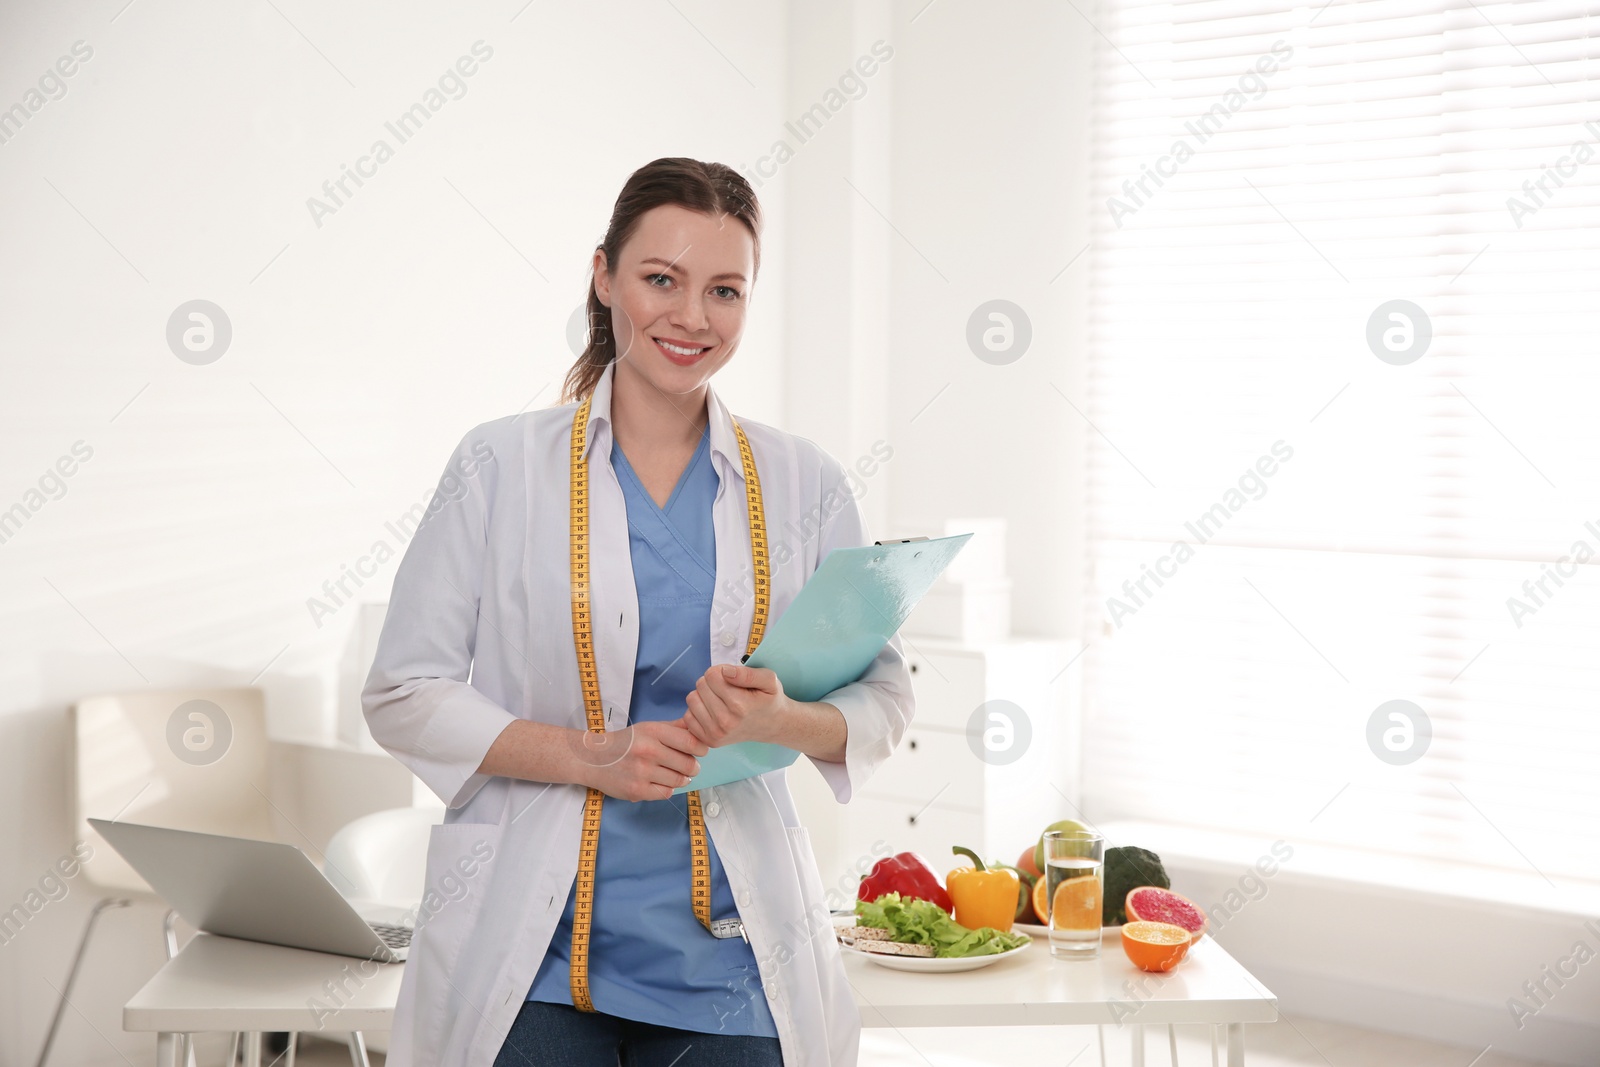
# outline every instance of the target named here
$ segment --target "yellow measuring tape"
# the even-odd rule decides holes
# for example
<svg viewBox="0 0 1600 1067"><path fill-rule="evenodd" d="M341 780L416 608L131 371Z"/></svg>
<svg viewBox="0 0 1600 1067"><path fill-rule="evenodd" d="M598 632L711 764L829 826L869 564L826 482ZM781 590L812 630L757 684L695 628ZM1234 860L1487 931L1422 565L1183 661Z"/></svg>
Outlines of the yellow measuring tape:
<svg viewBox="0 0 1600 1067"><path fill-rule="evenodd" d="M588 525L588 465L584 455L591 395L576 410L571 436L570 490L570 545L573 633L589 731L605 733L605 717L600 697L591 626ZM588 989L588 955L595 884L595 870L604 793L590 786L586 792L570 956L572 1001L577 1010L595 1012ZM737 420L733 420L745 477L747 514L752 548L754 579L754 613L745 655L753 651L761 640L768 611L770 581L764 513L759 480L749 442ZM698 791L686 792L691 836L691 894L693 910L701 923L711 930L710 906L711 880L707 835Z"/></svg>

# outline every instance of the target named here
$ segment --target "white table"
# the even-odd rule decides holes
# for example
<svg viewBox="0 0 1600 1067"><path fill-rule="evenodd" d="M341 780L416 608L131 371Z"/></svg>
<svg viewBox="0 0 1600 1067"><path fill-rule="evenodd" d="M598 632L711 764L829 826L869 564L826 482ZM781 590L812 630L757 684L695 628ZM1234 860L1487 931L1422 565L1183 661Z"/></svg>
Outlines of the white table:
<svg viewBox="0 0 1600 1067"><path fill-rule="evenodd" d="M866 1027L1106 1025L1130 1034L1134 1067L1144 1065L1144 1028L1170 1024L1209 1024L1215 1059L1219 1037L1225 1036L1228 1067L1243 1067L1243 1023L1273 1023L1278 1017L1275 997L1211 937L1202 938L1175 970L1165 975L1142 972L1130 964L1120 944L1120 932L1108 931L1097 961L1053 959L1045 935L1034 935L1034 943L1022 954L974 971L951 974L908 973L883 967L853 952L845 952L845 966Z"/></svg>
<svg viewBox="0 0 1600 1067"><path fill-rule="evenodd" d="M1098 962L1054 960L1042 936L1023 954L975 971L952 974L920 974L891 970L846 951L844 963L866 1027L1013 1026L1103 1024L1130 1032L1136 1067L1144 1063L1144 1027L1195 1022L1212 1026L1214 1056L1219 1032L1225 1031L1228 1067L1243 1067L1243 1023L1276 1021L1276 998L1210 937L1203 940L1171 975L1149 975L1132 967L1114 936L1106 937ZM216 936L199 933L124 1006L124 1031L157 1033L157 1067L177 1067L178 1034L202 1032L346 1032L390 1029L403 967Z"/></svg>
<svg viewBox="0 0 1600 1067"><path fill-rule="evenodd" d="M206 1032L336 1032L390 1030L404 964L387 964L199 933L146 983L124 1007L123 1027L126 1032L157 1032L157 1067L177 1067L178 1034ZM247 1065L259 1067L259 1041L246 1044Z"/></svg>

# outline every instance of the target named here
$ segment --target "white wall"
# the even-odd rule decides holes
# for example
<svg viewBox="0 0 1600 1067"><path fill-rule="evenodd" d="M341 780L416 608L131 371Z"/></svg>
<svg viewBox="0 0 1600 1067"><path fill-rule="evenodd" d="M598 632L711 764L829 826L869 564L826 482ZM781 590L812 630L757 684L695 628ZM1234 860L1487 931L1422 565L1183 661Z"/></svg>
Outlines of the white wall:
<svg viewBox="0 0 1600 1067"><path fill-rule="evenodd" d="M940 519L948 515L1005 515L1011 524L1006 552L1015 586L1013 625L1018 633L1080 638L1077 603L1082 587L1084 533L1080 505L1086 426L1070 405L1085 406L1082 380L1087 256L1071 263L1088 241L1087 118L1092 32L1071 6L1038 0L996 5L932 5L903 31L897 78L894 147L893 325L891 419L897 455L894 509L903 519ZM1032 344L1016 362L995 366L976 357L967 340L968 319L979 306L996 298L1018 304L1031 322Z"/></svg>
<svg viewBox="0 0 1600 1067"><path fill-rule="evenodd" d="M659 155L751 161L785 120L787 7L724 2L582 5L221 5L186 3L0 4L0 108L10 107L79 39L93 54L0 150L0 509L8 508L80 439L93 454L0 550L0 906L10 907L70 845L64 709L86 693L144 687L261 684L275 737L330 733L337 660L355 611L346 608L317 626L305 602L387 534L384 524L429 496L452 446L475 423L552 402L572 358L567 324L584 297L589 257L627 173ZM159 910L107 913L52 1060L61 1063L149 1061L153 1041L120 1033L120 1005L160 961ZM44 909L0 953L0 1064L32 1064L90 899L80 889ZM717 379L737 413L783 425L785 259L782 185L762 191L770 214L758 305L739 357ZM168 315L194 297L220 304L234 326L230 350L205 367L179 361L164 341ZM407 144L384 129L480 39L493 53ZM315 225L305 201L386 135L396 152L336 213ZM393 560L357 590L360 599L385 600Z"/></svg>

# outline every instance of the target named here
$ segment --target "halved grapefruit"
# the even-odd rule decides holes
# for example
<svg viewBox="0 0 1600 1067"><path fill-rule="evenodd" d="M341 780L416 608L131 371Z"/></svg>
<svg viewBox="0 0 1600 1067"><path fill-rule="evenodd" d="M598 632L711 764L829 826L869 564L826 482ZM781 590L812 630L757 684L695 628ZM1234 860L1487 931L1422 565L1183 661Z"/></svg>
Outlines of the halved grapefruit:
<svg viewBox="0 0 1600 1067"><path fill-rule="evenodd" d="M1125 900L1126 913L1129 920L1168 923L1182 927L1197 941L1205 931L1208 921L1204 911L1188 899L1170 890L1152 886L1144 886L1130 890Z"/></svg>

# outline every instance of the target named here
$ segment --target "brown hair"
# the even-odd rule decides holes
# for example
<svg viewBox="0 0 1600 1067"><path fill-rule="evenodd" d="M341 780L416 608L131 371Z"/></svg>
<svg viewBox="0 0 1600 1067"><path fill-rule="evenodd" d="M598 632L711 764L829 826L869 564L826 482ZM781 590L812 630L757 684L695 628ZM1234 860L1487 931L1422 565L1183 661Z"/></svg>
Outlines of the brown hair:
<svg viewBox="0 0 1600 1067"><path fill-rule="evenodd" d="M656 158L631 174L617 198L605 237L598 248L603 249L609 270L616 272L622 248L635 232L643 215L657 206L673 204L710 215L730 215L744 224L754 239L754 271L759 274L761 216L755 193L743 176L727 165L681 157ZM587 300L587 337L585 349L566 376L559 405L589 397L607 367L618 358L610 310L598 299L592 271Z"/></svg>

